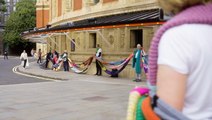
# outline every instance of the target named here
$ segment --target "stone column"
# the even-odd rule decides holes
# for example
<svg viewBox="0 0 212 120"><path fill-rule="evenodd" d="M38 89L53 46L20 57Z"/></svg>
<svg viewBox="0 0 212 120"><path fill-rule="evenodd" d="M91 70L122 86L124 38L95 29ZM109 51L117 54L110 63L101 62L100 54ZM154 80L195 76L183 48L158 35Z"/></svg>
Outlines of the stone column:
<svg viewBox="0 0 212 120"><path fill-rule="evenodd" d="M51 8L52 16L51 16L53 20L56 16L57 14L57 4L56 6L57 2L56 0L52 0L52 4L51 2L52 6L52 10Z"/></svg>
<svg viewBox="0 0 212 120"><path fill-rule="evenodd" d="M58 51L61 55L62 51L62 46L61 39L61 35L59 35L58 37L57 35L56 41L57 39L58 46L59 48L58 47Z"/></svg>
<svg viewBox="0 0 212 120"><path fill-rule="evenodd" d="M106 44L108 43L102 42L104 41L102 37L99 36L101 35L97 34L99 37L99 39L97 39L97 44L101 44L99 45L103 46L103 43L105 47L110 47ZM104 36L107 35L105 33L105 29L103 29L99 32ZM106 37L105 37L106 39L108 38Z"/></svg>
<svg viewBox="0 0 212 120"><path fill-rule="evenodd" d="M129 52L130 48L130 33L128 27L125 27L124 29L125 39L125 43L126 43L125 47L125 51L128 52Z"/></svg>

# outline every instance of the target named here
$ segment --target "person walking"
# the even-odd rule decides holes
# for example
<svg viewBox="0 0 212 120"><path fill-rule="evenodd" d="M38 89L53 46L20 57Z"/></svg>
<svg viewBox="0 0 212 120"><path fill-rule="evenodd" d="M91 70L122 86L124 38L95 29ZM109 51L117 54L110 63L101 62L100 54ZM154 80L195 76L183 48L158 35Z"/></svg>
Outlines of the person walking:
<svg viewBox="0 0 212 120"><path fill-rule="evenodd" d="M65 71L69 71L69 67L68 54L66 50L64 50L64 52L61 56L61 57L63 61L64 72Z"/></svg>
<svg viewBox="0 0 212 120"><path fill-rule="evenodd" d="M176 113L180 113L184 118L179 118L178 120L186 120L185 117L187 117L187 120L212 120L212 75L211 77L212 65L211 63L212 59L212 39L212 0L159 0L159 4L160 4L162 8L167 14L174 15L170 20L163 24L154 36L151 45L149 52L149 63L148 82L151 89L152 93L157 92L153 99L155 105L154 110L161 119L177 120L176 118L181 116ZM159 108L163 109L168 108L164 111L160 110ZM169 115L173 112L173 116ZM165 113L169 112L169 114Z"/></svg>
<svg viewBox="0 0 212 120"><path fill-rule="evenodd" d="M28 67L28 57L26 51L24 50L21 54L20 58L22 62L23 67L26 68L27 65Z"/></svg>
<svg viewBox="0 0 212 120"><path fill-rule="evenodd" d="M96 74L95 75L101 76L102 74L102 69L98 62L99 62L96 58ZM102 57L102 49L101 49L99 44L97 44L97 47L95 57L101 59Z"/></svg>
<svg viewBox="0 0 212 120"><path fill-rule="evenodd" d="M8 53L5 49L4 54L4 60L7 59L8 59Z"/></svg>
<svg viewBox="0 0 212 120"><path fill-rule="evenodd" d="M144 51L143 53L142 48L140 44L137 44L137 48L138 49L134 50L134 54L132 67L135 69L136 75L136 79L133 81L137 82L141 82L142 80L141 81L141 76L143 64L142 59Z"/></svg>
<svg viewBox="0 0 212 120"><path fill-rule="evenodd" d="M39 63L37 64L42 63L42 54L41 49L39 49L38 54L38 58L37 63Z"/></svg>

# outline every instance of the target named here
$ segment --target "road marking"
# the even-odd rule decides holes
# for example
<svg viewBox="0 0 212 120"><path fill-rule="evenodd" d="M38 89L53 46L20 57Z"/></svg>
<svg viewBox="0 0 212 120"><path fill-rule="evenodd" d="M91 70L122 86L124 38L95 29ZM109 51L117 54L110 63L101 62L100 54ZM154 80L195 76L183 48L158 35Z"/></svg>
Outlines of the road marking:
<svg viewBox="0 0 212 120"><path fill-rule="evenodd" d="M57 82L61 82L61 80L57 80L49 78L40 77L33 75L25 74L17 71L17 68L20 66L16 66L12 69L13 73L24 76L34 78L45 80Z"/></svg>

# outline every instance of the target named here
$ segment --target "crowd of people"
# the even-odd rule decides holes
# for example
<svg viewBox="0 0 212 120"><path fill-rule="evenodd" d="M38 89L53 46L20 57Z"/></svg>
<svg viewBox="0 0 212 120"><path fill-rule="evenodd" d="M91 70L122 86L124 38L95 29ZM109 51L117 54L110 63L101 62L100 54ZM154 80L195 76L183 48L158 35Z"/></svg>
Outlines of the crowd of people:
<svg viewBox="0 0 212 120"><path fill-rule="evenodd" d="M45 68L48 68L49 64L50 61L52 64L52 69L56 68L59 64L61 61L63 64L64 71L69 71L68 55L67 51L65 49L64 51L60 56L59 53L55 50L50 51L52 50L50 50L47 54L43 54L40 48L37 53L36 53L34 49L32 49L31 52L31 56L35 58L37 58L37 63L40 64L44 63L42 59L44 56L45 58ZM25 68L28 66L26 65L28 61L28 56L25 50L21 53L20 60L24 63L21 65Z"/></svg>
<svg viewBox="0 0 212 120"><path fill-rule="evenodd" d="M69 70L69 57L66 49L60 56L59 53L55 50L50 50L48 53L44 54L42 53L41 49L38 49L37 54L36 52L33 48L31 51L31 56L35 58L37 58L37 63L40 64L44 64L44 67L47 68L51 68L52 70L57 70L58 67L62 65L63 65L63 69L68 72ZM132 67L135 69L136 76L134 81L136 82L140 82L142 81L141 79L142 69L144 69L145 75L147 74L148 70L148 66L144 66L148 64L147 60L147 56L144 50L140 44L137 44L137 49L135 49L134 54ZM100 76L102 75L102 68L100 65L98 60L97 59L102 59L102 49L99 44L97 44L96 49L95 58L97 58L96 61L95 60L96 67L96 71L95 75ZM29 67L28 61L28 57L26 51L24 50L20 57L20 58L22 62L22 65L25 69L28 65ZM49 64L51 61L52 65L51 67L49 65ZM45 57L45 61L42 60L43 57Z"/></svg>

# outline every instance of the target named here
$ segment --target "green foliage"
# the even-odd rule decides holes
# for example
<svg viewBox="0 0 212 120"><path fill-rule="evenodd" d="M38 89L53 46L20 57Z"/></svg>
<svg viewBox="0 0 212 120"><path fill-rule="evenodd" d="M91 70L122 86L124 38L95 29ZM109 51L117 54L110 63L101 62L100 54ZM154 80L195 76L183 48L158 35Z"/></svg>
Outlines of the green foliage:
<svg viewBox="0 0 212 120"><path fill-rule="evenodd" d="M7 10L5 5L2 5L0 9L1 12L6 12Z"/></svg>
<svg viewBox="0 0 212 120"><path fill-rule="evenodd" d="M35 14L36 10L35 5L35 1L33 0L19 0L21 1L16 4L16 11L13 12L10 16L6 23L4 35L4 42L8 43L9 46L13 46L22 44L25 45L26 43L26 41L21 39L20 33L29 29L30 28L34 28L35 26L36 19L35 16L36 16Z"/></svg>

